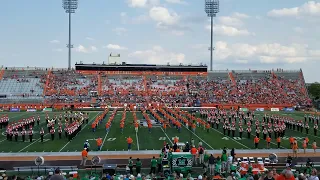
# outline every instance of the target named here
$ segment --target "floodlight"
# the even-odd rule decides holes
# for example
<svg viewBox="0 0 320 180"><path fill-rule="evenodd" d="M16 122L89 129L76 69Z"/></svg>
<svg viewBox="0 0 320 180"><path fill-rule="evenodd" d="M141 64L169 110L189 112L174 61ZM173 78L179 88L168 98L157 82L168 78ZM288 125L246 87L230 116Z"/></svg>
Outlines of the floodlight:
<svg viewBox="0 0 320 180"><path fill-rule="evenodd" d="M62 0L62 6L65 10L65 12L69 14L69 42L66 47L68 48L68 68L70 71L71 67L71 50L73 47L73 45L71 43L71 14L74 13L75 13L75 11L78 7L78 0Z"/></svg>
<svg viewBox="0 0 320 180"><path fill-rule="evenodd" d="M212 71L213 57L213 49L214 51L213 42L213 19L219 11L219 0L205 0L205 11L207 14L209 18L210 16L211 22L211 45L208 49L210 50L210 71Z"/></svg>

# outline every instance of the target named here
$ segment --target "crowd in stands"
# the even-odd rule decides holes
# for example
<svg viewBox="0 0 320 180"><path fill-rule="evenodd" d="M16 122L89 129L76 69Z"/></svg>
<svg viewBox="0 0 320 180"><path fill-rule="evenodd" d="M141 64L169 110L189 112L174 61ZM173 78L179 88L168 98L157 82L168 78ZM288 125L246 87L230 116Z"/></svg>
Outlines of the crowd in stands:
<svg viewBox="0 0 320 180"><path fill-rule="evenodd" d="M137 75L133 76L129 75L96 75L98 74L86 75L82 74L73 70L59 70L49 73L46 71L41 72L37 71L29 71L28 77L35 77L40 78L40 85L45 91L45 96L48 101L62 102L73 101L89 101L89 96L91 91L100 92L100 97L102 102L128 103L132 102L136 103L155 102L174 104L178 104L181 106L187 106L193 104L196 99L203 103L219 103L230 104L234 103L241 104L283 104L306 105L311 105L311 101L308 97L302 79L291 79L287 77L276 76L271 72L265 73L265 76L260 76L253 78L249 77L239 80L236 73L233 81L232 80L224 80L217 77L212 79L200 76L173 76ZM9 78L24 82L25 74L11 69L8 74L5 73L4 79ZM33 92L26 92L26 94L31 93Z"/></svg>

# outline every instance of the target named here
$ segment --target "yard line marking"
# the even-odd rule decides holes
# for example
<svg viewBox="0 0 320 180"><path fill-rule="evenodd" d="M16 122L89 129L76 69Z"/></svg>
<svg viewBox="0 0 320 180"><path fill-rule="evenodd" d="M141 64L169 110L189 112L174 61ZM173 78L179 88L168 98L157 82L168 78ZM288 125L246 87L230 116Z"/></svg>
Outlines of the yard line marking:
<svg viewBox="0 0 320 180"><path fill-rule="evenodd" d="M198 138L202 141L204 142L202 143L206 143L205 144L209 146L207 147L210 147L213 151L214 148L210 146L207 142L202 139L192 131L187 128L187 127L182 124L184 127L192 133Z"/></svg>
<svg viewBox="0 0 320 180"><path fill-rule="evenodd" d="M247 146L239 142L232 138L228 138L240 145L248 149L252 149ZM219 131L214 128L210 128L222 135L225 136L222 132Z"/></svg>
<svg viewBox="0 0 320 180"><path fill-rule="evenodd" d="M138 150L140 150L139 146L138 133L136 131L136 136L137 146Z"/></svg>
<svg viewBox="0 0 320 180"><path fill-rule="evenodd" d="M103 147L106 139L110 130L109 128L109 130L106 134L104 138L102 143L100 151L101 150L102 150Z"/></svg>
<svg viewBox="0 0 320 180"><path fill-rule="evenodd" d="M167 134L161 126L161 129L165 135L169 140L171 143L172 144L173 144L172 140L169 138Z"/></svg>
<svg viewBox="0 0 320 180"><path fill-rule="evenodd" d="M72 138L78 137L76 136L79 135L83 129L85 129L86 126L94 120L100 113L97 113L97 115L91 119L88 123L88 124L87 124L79 131L75 137ZM71 142L73 141L71 140L67 142L59 151L60 152Z"/></svg>

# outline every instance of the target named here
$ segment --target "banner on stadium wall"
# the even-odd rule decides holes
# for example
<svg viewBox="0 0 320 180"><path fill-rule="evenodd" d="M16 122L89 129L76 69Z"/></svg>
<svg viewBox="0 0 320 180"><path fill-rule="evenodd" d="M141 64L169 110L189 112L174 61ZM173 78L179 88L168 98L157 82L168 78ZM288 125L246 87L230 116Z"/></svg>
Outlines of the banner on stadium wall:
<svg viewBox="0 0 320 180"><path fill-rule="evenodd" d="M28 111L26 112L36 112L38 110L30 108L26 110Z"/></svg>
<svg viewBox="0 0 320 180"><path fill-rule="evenodd" d="M260 111L260 112L264 111L264 108L257 108L256 111Z"/></svg>
<svg viewBox="0 0 320 180"><path fill-rule="evenodd" d="M278 111L279 111L279 108L271 108L271 111L275 111L273 112Z"/></svg>
<svg viewBox="0 0 320 180"><path fill-rule="evenodd" d="M288 112L293 112L294 110L294 108L283 108L283 111Z"/></svg>
<svg viewBox="0 0 320 180"><path fill-rule="evenodd" d="M20 108L10 108L10 112L19 112L20 110Z"/></svg>
<svg viewBox="0 0 320 180"><path fill-rule="evenodd" d="M45 108L44 107L43 112L52 112L52 108Z"/></svg>
<svg viewBox="0 0 320 180"><path fill-rule="evenodd" d="M241 108L238 110L245 112L249 111L248 110L248 108Z"/></svg>

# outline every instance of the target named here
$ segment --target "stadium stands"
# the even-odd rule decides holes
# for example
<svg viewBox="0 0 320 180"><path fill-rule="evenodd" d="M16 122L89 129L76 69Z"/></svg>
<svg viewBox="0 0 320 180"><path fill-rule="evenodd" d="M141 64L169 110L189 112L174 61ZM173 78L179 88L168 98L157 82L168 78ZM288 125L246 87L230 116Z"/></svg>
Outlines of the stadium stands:
<svg viewBox="0 0 320 180"><path fill-rule="evenodd" d="M306 90L303 74L301 70L293 71L275 70L277 71L259 71L255 70L239 71L216 71L208 72L207 76L193 75L187 76L169 75L159 76L150 74L146 75L104 74L97 72L85 73L72 70L36 68L8 68L2 71L2 78L0 81L0 93L6 97L0 99L0 103L15 102L29 102L32 100L36 102L64 103L69 102L75 103L91 101L91 92L97 92L102 99L102 102L117 103L140 103L153 102L173 104L181 106L191 106L197 99L203 104L271 104L278 105L282 104L299 105L310 105L311 103Z"/></svg>

